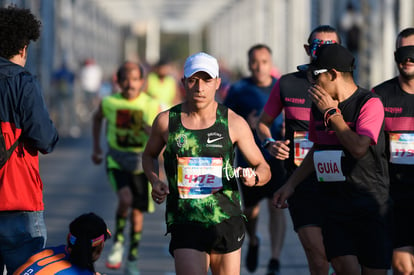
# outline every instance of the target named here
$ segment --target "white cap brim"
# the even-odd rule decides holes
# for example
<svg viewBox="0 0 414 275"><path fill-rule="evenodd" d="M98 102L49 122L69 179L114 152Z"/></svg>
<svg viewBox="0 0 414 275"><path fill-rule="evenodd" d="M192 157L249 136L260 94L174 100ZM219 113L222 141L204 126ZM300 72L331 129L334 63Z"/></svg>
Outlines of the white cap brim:
<svg viewBox="0 0 414 275"><path fill-rule="evenodd" d="M201 52L188 57L187 59L184 66L184 75L186 78L190 77L196 73L199 72L205 72L209 74L212 78L217 78L219 75L219 66L217 60L213 57L203 52Z"/></svg>

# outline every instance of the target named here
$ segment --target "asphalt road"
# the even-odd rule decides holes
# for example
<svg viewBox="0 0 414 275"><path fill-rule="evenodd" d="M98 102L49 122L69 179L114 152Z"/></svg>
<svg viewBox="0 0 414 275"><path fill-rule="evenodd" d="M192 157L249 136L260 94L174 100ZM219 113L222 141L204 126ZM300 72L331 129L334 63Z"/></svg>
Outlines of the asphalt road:
<svg viewBox="0 0 414 275"><path fill-rule="evenodd" d="M90 159L91 151L91 141L88 137L75 139L62 139L51 154L40 157L40 164L41 174L44 184L45 216L48 233L47 245L52 246L65 243L68 226L71 220L83 213L93 211L105 219L110 229L114 230L114 219L117 200L115 194L107 181L103 165L99 166L93 165ZM139 266L141 271L141 275L167 275L175 274L173 259L168 252L169 236L165 236L164 211L164 205L159 205L153 214L147 214L145 218L143 235L139 250L140 256ZM296 235L293 231L288 211L285 210L288 223L288 227L281 258L281 275L300 274L309 274L305 255ZM267 231L267 211L263 203L259 226L259 234L261 238L260 257L259 267L254 274L265 274L267 263L269 259L269 239ZM103 254L96 264L97 270L108 275L123 274L123 267L119 270L110 270L105 267L105 260L112 243L108 241ZM244 258L246 254L246 241L242 251L242 269L241 274L250 274L244 267Z"/></svg>

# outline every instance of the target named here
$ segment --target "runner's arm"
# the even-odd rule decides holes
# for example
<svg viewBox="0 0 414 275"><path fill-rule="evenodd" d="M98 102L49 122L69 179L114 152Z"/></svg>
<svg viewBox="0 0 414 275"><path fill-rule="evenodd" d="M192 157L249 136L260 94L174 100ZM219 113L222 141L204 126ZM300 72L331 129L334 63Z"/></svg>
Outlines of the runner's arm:
<svg viewBox="0 0 414 275"><path fill-rule="evenodd" d="M273 205L279 208L284 208L288 207L287 200L294 192L295 188L303 181L314 171L313 154L315 150L315 144L309 151L305 157L301 164L293 173L282 187L277 190L273 197Z"/></svg>
<svg viewBox="0 0 414 275"><path fill-rule="evenodd" d="M158 158L166 143L168 135L168 121L169 113L170 112L166 111L159 114L156 118L153 124L149 140L145 148L143 155L143 169L145 174L152 185L152 196L154 200L158 203L162 203L165 199L168 194L169 194L168 185L159 178L159 163Z"/></svg>
<svg viewBox="0 0 414 275"><path fill-rule="evenodd" d="M357 159L363 157L371 144L376 144L384 119L384 108L382 103L379 98L370 98L361 109L356 125L356 132L350 129L341 116L336 116L331 119L331 126L333 130L335 130L337 136L342 145Z"/></svg>
<svg viewBox="0 0 414 275"><path fill-rule="evenodd" d="M236 144L246 160L249 164L254 170L257 177L243 178L244 184L248 186L253 186L255 185L260 186L266 184L270 180L271 176L270 168L263 156L255 141L250 127L246 121L242 117L238 115L234 112L229 109L229 126L230 136L234 144Z"/></svg>
<svg viewBox="0 0 414 275"><path fill-rule="evenodd" d="M102 100L98 107L93 116L92 123L92 147L93 145L92 152L92 157L91 155L92 160L95 164L99 164L102 162L103 158L102 154L103 154L100 141L101 130L102 128L102 122L104 118L102 108Z"/></svg>
<svg viewBox="0 0 414 275"><path fill-rule="evenodd" d="M288 140L276 140L270 143L266 148L271 155L276 158L282 160L289 158L289 153L290 149L288 145L291 142ZM267 138L272 138L271 132L270 130L273 122L275 118L271 116L264 111L260 115L256 130L258 135L261 141L263 141Z"/></svg>

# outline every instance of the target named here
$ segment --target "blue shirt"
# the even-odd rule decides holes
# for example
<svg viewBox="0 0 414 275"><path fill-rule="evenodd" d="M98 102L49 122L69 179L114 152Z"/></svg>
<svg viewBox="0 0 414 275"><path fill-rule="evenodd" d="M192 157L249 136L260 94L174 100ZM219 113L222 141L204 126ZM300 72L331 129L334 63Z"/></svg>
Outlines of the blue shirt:
<svg viewBox="0 0 414 275"><path fill-rule="evenodd" d="M232 84L230 88L224 103L228 107L241 116L246 120L251 112L255 112L258 117L263 109L267 101L271 91L277 80L276 78L272 77L272 82L269 86L263 87L258 87L251 77L244 78ZM274 121L271 129L272 137L277 140L282 139L281 132L283 124L283 116L281 113ZM261 147L261 142L256 133L255 129L252 129L256 142L266 159L270 159L270 155L266 150Z"/></svg>

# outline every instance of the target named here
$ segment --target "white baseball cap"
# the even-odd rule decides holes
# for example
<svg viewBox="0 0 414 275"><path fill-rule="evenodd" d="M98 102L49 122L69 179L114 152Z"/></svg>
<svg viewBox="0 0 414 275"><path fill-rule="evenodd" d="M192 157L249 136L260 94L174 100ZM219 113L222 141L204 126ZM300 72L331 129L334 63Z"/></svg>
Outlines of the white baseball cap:
<svg viewBox="0 0 414 275"><path fill-rule="evenodd" d="M218 61L212 56L208 54L203 52L199 52L188 57L186 60L184 67L184 75L186 78L190 77L194 74L201 71L208 73L212 78L217 78L219 75L219 68Z"/></svg>

